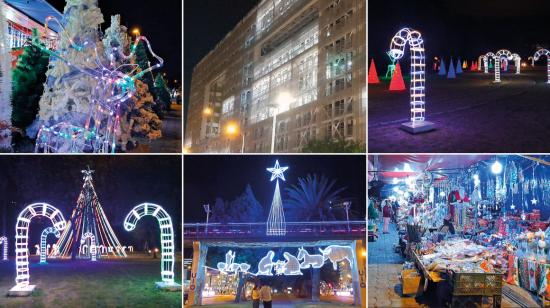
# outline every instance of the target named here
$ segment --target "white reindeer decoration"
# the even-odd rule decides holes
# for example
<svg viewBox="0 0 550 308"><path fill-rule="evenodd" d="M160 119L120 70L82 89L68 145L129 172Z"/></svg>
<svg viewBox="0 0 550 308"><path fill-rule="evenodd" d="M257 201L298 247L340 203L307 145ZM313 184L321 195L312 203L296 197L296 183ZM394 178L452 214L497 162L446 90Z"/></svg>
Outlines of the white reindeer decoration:
<svg viewBox="0 0 550 308"><path fill-rule="evenodd" d="M310 266L314 268L321 268L323 265L325 260L324 259L323 255L311 255L302 247L300 247L299 250L297 258L299 260L305 260L300 264L300 268L305 269L310 267Z"/></svg>
<svg viewBox="0 0 550 308"><path fill-rule="evenodd" d="M337 270L337 262L344 261L342 260L347 259L351 266L353 263L353 252L351 247L345 246L331 245L323 249L319 248L319 250L323 255L324 262L328 259L332 262L333 268L335 270Z"/></svg>

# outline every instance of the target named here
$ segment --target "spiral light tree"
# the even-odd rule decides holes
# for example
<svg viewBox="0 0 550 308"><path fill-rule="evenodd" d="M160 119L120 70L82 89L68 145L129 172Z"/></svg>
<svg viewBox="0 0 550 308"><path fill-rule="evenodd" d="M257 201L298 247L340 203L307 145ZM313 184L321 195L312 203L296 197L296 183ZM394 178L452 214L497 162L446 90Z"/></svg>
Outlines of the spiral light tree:
<svg viewBox="0 0 550 308"><path fill-rule="evenodd" d="M500 83L501 82L500 73L500 65L501 59L511 60L512 58L512 53L507 50L504 49L497 51L494 56L495 62L495 78L494 82L496 83Z"/></svg>
<svg viewBox="0 0 550 308"><path fill-rule="evenodd" d="M545 56L547 60L547 83L549 83L550 85L550 52L546 49L540 49L538 50L537 50L533 57L534 62L535 61L537 61L541 58L539 57Z"/></svg>
<svg viewBox="0 0 550 308"><path fill-rule="evenodd" d="M16 284L8 293L9 296L29 296L36 286L29 284L30 277L28 256L29 258L28 241L29 225L34 217L41 216L48 218L52 223L54 228L61 232L66 226L66 222L61 212L56 208L46 203L34 203L27 206L18 216L16 227L15 245L16 249L16 269L17 275L15 280Z"/></svg>
<svg viewBox="0 0 550 308"><path fill-rule="evenodd" d="M483 56L484 66L484 73L487 74L489 73L489 61L495 57L494 53L490 52L488 52Z"/></svg>
<svg viewBox="0 0 550 308"><path fill-rule="evenodd" d="M7 261L8 259L8 240L6 236L2 236L1 238L0 236L0 245L3 245L3 252L2 259L3 261Z"/></svg>
<svg viewBox="0 0 550 308"><path fill-rule="evenodd" d="M401 128L408 132L415 134L429 131L435 128L434 124L425 120L425 51L422 37L420 32L409 28L403 28L395 34L391 41L389 54L392 59L399 60L404 56L406 45L409 44L411 56L410 55L411 69L410 74L411 78L410 83L410 101L411 121L402 124Z"/></svg>
<svg viewBox="0 0 550 308"><path fill-rule="evenodd" d="M177 291L181 290L181 285L175 282L174 277L175 250L174 243L174 236L172 220L168 213L159 205L150 203L143 203L136 206L129 212L124 221L124 226L125 230L130 231L134 230L138 221L145 216L152 216L156 218L159 223L161 234L161 270L162 282L156 282L157 288L173 291Z"/></svg>
<svg viewBox="0 0 550 308"><path fill-rule="evenodd" d="M56 238L60 238L60 233L58 229L53 227L49 227L45 229L44 229L41 235L40 248L40 264L47 264L46 260L48 252L47 251L47 238L49 234L53 234Z"/></svg>
<svg viewBox="0 0 550 308"><path fill-rule="evenodd" d="M514 63L514 65L516 69L516 74L520 74L521 72L521 58L517 53L513 53L512 56Z"/></svg>

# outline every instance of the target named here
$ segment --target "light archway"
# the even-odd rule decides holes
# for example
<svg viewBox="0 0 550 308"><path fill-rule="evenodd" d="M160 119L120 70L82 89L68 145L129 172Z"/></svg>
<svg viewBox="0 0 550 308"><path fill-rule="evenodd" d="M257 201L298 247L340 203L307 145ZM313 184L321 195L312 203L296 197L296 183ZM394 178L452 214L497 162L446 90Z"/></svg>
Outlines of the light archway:
<svg viewBox="0 0 550 308"><path fill-rule="evenodd" d="M47 253L48 255L47 248L47 238L49 234L53 234L56 238L60 238L60 234L59 230L53 227L47 227L49 228L44 229L41 235L40 248L40 264L43 264L47 263L46 261Z"/></svg>
<svg viewBox="0 0 550 308"><path fill-rule="evenodd" d="M538 61L542 56L545 56L547 59L547 83L550 83L550 52L546 49L540 49L536 51L533 57L534 61Z"/></svg>

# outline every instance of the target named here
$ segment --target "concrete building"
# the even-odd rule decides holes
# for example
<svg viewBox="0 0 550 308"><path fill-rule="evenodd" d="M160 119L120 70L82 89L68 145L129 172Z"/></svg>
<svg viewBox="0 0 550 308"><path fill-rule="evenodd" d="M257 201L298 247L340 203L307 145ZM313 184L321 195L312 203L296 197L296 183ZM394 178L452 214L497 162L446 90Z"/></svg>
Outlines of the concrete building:
<svg viewBox="0 0 550 308"><path fill-rule="evenodd" d="M273 147L274 152L300 152L310 140L340 139L366 142L366 0L263 0L250 11L220 43L196 65L192 75L185 141L185 147L192 152L271 152Z"/></svg>

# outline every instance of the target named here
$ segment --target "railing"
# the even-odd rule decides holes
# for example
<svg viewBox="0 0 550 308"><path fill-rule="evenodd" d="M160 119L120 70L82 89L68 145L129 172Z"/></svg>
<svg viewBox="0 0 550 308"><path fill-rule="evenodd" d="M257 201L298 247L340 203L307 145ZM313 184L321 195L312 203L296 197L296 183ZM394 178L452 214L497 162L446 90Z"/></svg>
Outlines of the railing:
<svg viewBox="0 0 550 308"><path fill-rule="evenodd" d="M328 222L286 222L286 235L279 238L361 238L366 237L366 221L332 221ZM183 235L185 240L194 239L234 239L266 237L266 223L211 223L207 224L203 223L184 223Z"/></svg>

